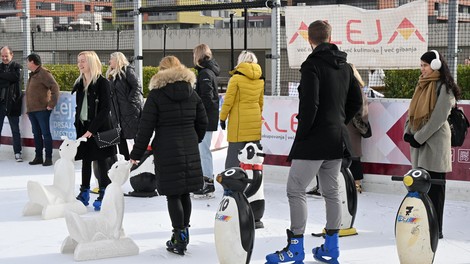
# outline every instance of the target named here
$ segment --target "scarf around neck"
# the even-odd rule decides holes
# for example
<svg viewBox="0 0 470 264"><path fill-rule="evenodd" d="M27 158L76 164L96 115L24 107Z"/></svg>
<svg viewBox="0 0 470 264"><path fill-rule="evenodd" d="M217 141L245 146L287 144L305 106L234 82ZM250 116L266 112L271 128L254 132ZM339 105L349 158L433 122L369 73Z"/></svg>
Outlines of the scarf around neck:
<svg viewBox="0 0 470 264"><path fill-rule="evenodd" d="M424 77L421 75L418 82L415 92L411 100L409 109L408 114L410 123L414 131L418 131L420 128L426 124L434 109L437 99L436 87L436 83L439 79L440 75L440 71L434 71L428 76Z"/></svg>

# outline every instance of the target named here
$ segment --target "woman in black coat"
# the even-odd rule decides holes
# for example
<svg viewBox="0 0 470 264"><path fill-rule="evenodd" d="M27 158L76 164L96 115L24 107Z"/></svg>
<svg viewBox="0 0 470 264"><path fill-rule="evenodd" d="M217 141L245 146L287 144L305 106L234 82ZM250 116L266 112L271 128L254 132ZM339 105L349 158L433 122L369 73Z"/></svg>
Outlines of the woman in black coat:
<svg viewBox="0 0 470 264"><path fill-rule="evenodd" d="M208 45L204 44L200 44L193 49L193 62L198 73L197 75L196 90L204 105L208 119L208 126L203 140L199 145L199 149L201 158L203 174L206 182L204 188L194 193L198 195L210 195L214 192L213 177L213 163L212 154L210 149L213 132L218 130L219 118L219 101L217 77L220 72L220 68L212 55L212 53Z"/></svg>
<svg viewBox="0 0 470 264"><path fill-rule="evenodd" d="M113 118L113 122L119 122L121 129L121 141L119 145L119 151L128 161L129 157L129 151L127 143L127 139L135 140L142 110L143 104L142 88L139 80L133 66L131 66L123 53L119 52L115 52L110 55L109 66L106 75L111 85L111 97L112 101L111 110Z"/></svg>
<svg viewBox="0 0 470 264"><path fill-rule="evenodd" d="M130 155L131 162L135 164L137 160L140 160L146 149L153 134L154 136L152 147L154 154L155 173L157 178L157 189L160 194L167 196L168 209L173 228L172 238L167 243L168 251L183 255L188 241L188 230L191 212L191 204L190 193L202 188L203 180L198 145L203 139L208 123L206 113L202 101L194 90L195 76L193 72L188 69L174 56L166 56L160 63L160 68L158 73L152 77L149 85L150 93L145 103L134 147Z"/></svg>
<svg viewBox="0 0 470 264"><path fill-rule="evenodd" d="M75 125L77 137L85 137L89 139L79 145L75 159L82 160L82 183L80 189L80 194L76 197L87 207L89 200L90 184L92 168L92 161L97 161L101 177L98 178L99 184L99 196L93 204L95 210L100 210L105 190L110 181L107 175L107 167L106 159L115 155L116 151L116 147L99 148L93 137L96 133L108 130L112 128L111 121L109 113L110 109L110 87L109 83L101 74L101 63L97 55L94 51L84 51L78 54L77 64L80 71L80 75L76 81L73 89L72 94L76 92L76 104Z"/></svg>

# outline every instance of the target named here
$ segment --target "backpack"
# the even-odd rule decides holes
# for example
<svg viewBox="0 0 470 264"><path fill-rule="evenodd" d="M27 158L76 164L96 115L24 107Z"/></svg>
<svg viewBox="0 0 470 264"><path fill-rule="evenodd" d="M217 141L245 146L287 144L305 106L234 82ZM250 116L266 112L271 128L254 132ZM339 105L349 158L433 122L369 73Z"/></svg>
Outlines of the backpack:
<svg viewBox="0 0 470 264"><path fill-rule="evenodd" d="M458 147L462 146L465 140L465 138L467 134L467 130L470 126L469 122L464 113L462 109L458 108L457 104L453 107L452 107L450 115L448 117L448 122L450 126L451 132L451 146L454 147Z"/></svg>

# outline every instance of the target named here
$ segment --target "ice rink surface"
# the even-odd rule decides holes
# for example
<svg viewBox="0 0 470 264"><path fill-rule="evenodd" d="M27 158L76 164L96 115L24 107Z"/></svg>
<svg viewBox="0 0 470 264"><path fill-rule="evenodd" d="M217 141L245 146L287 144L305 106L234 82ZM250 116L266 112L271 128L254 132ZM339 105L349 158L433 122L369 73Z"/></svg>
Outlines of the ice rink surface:
<svg viewBox="0 0 470 264"><path fill-rule="evenodd" d="M28 199L26 185L29 180L37 181L46 185L52 184L53 176L53 167L31 166L26 162L18 163L13 160L0 160L0 206L2 210L0 217L0 264L49 263L74 263L73 255L60 253L61 244L68 235L65 219L42 220L40 216L22 217L22 211ZM214 241L213 227L215 214L222 196L221 186L216 183L216 194L214 199L207 200L193 199L193 208L190 232L190 242L187 253L184 257L172 254L166 251L165 243L171 236L171 226L167 210L165 197L144 198L126 197L123 228L127 236L134 240L140 250L139 255L127 257L96 260L87 263L113 264L124 263L144 263L175 264L185 263L198 264L202 263L209 264L218 263ZM364 192L358 196L358 210L355 223L359 235L340 238L340 264L366 263L375 264L399 264L394 235L394 223L396 212L403 198L401 195L395 195ZM265 262L265 255L281 249L286 246L286 230L289 226L289 213L284 184L269 182L269 175L265 174L266 180L265 187L266 209L263 221L266 228L256 230L256 238L251 263L261 264ZM445 264L470 264L470 202L446 200L443 232L445 237L439 243L434 263ZM324 239L311 236L310 232L321 232L325 222L324 200L310 197L308 201L309 207L309 215L305 241L306 263L320 263L313 260L311 249L321 244ZM224 163L225 155L224 150L214 152L215 173L221 172ZM77 193L80 183L80 162L76 166L76 187ZM127 192L133 190L128 182L123 188ZM89 205L87 215L97 214ZM95 199L96 195L92 194L91 200Z"/></svg>

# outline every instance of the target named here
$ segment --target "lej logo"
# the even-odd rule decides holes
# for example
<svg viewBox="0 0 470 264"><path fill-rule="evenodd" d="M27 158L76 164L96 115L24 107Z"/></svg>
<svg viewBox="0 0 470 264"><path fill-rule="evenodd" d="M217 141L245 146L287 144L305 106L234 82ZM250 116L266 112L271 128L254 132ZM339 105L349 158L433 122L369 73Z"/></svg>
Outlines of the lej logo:
<svg viewBox="0 0 470 264"><path fill-rule="evenodd" d="M414 25L414 24L410 22L407 18L404 18L394 32L387 44L389 44L393 42L398 35L399 34L406 40L408 40L410 36L414 33L418 38L420 41L425 42L424 38L423 37L419 31Z"/></svg>
<svg viewBox="0 0 470 264"><path fill-rule="evenodd" d="M291 44L296 40L299 35L303 37L304 39L304 40L308 41L308 26L302 21L298 29L292 37L289 42L289 44Z"/></svg>

